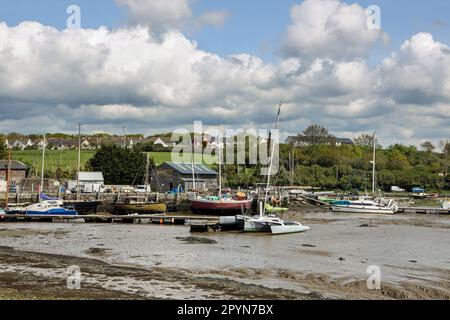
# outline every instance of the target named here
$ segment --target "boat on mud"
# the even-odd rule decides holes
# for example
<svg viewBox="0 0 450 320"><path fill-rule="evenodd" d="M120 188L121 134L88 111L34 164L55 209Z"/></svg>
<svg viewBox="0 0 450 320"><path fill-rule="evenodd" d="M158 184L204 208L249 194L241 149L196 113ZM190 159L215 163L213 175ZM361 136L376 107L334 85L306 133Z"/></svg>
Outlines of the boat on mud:
<svg viewBox="0 0 450 320"><path fill-rule="evenodd" d="M165 203L157 202L149 202L145 196L135 196L129 197L120 202L113 203L114 211L115 215L143 214L147 214L164 213L167 211L167 206Z"/></svg>

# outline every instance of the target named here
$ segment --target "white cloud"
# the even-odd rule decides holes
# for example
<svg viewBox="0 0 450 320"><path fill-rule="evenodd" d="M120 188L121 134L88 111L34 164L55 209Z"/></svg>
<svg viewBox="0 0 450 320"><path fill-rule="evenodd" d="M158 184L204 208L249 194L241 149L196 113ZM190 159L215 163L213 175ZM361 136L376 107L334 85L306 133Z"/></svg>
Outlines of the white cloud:
<svg viewBox="0 0 450 320"><path fill-rule="evenodd" d="M369 30L367 26L367 20L365 9L357 4L353 4L349 5L337 0L305 0L303 3L293 6L291 10L292 25L288 28L284 46L284 53L289 56L300 56L308 58L327 58L340 60L366 56L374 44L385 36L381 30Z"/></svg>
<svg viewBox="0 0 450 320"><path fill-rule="evenodd" d="M431 35L423 33L415 35L401 46L397 52L377 66L371 68L364 58L376 39L366 34L367 30L355 28L360 23L362 8L342 4L335 1L307 1L296 9L299 18L309 12L315 17L310 21L298 20L289 31L290 36L295 32L320 36L309 44L303 39L301 54L286 57L278 63L267 63L258 57L244 53L223 57L200 49L195 41L189 39L179 31L168 31L157 35L145 26L126 27L110 30L106 28L70 30L62 31L33 22L25 22L13 27L0 22L0 131L42 132L43 128L49 131L74 131L78 122L84 123L87 130L120 132L122 125L126 125L129 131L149 133L190 125L195 120L203 120L206 126L246 127L252 124L264 129L273 125L276 103L284 101L282 128L287 133L296 133L312 122L319 122L338 135L348 135L377 130L384 143L397 142L418 143L422 140L450 136L450 51L448 46L434 40ZM349 29L354 31L354 39L347 39ZM344 26L344 20L351 20L354 14L354 22ZM328 23L317 23L315 19L322 20L325 15ZM355 54L346 51L348 46L354 49ZM341 48L345 48L343 56L338 52Z"/></svg>
<svg viewBox="0 0 450 320"><path fill-rule="evenodd" d="M160 34L169 31L186 29L199 28L206 26L220 27L224 25L226 20L230 16L230 12L225 10L217 10L207 11L199 16L195 16L192 9L193 0L116 0L118 5L125 8L128 12L128 21L132 25L148 26L153 33Z"/></svg>
<svg viewBox="0 0 450 320"><path fill-rule="evenodd" d="M187 20L191 18L193 14L188 0L115 0L119 5L125 7L128 11L128 16L131 23L150 27L153 31L158 32L167 31L167 30L180 28Z"/></svg>

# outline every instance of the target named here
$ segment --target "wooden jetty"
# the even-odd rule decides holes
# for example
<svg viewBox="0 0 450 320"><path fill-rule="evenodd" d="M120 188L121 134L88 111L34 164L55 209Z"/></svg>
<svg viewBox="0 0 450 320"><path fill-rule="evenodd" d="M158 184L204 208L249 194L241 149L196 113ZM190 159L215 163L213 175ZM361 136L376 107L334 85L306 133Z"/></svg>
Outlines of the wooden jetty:
<svg viewBox="0 0 450 320"><path fill-rule="evenodd" d="M429 214L446 215L450 215L450 209L445 209L437 207L399 207L397 211L397 213L401 213L406 214L408 213L413 214Z"/></svg>
<svg viewBox="0 0 450 320"><path fill-rule="evenodd" d="M219 223L220 219L219 217L212 216L190 215L175 215L161 214L139 215L80 215L76 216L58 215L35 215L29 216L22 214L10 214L6 216L8 220L31 222L75 222L98 223L130 223L139 224L143 223L162 224L183 225L187 223L191 224L193 222L198 223L199 220L209 225L214 225Z"/></svg>

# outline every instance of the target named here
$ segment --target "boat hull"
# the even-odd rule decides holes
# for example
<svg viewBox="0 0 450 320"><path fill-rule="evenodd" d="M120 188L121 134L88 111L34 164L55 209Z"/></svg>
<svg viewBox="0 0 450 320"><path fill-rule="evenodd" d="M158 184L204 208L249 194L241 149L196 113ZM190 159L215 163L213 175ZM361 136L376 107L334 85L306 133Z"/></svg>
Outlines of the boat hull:
<svg viewBox="0 0 450 320"><path fill-rule="evenodd" d="M80 214L86 214L97 213L99 205L103 202L95 200L89 201L78 201L74 200L74 201L69 200L65 200L64 202L64 206L68 207L72 207Z"/></svg>
<svg viewBox="0 0 450 320"><path fill-rule="evenodd" d="M272 225L270 227L272 234L277 235L287 234L296 233L306 232L306 231L310 230L310 227L299 225L286 225L280 226Z"/></svg>
<svg viewBox="0 0 450 320"><path fill-rule="evenodd" d="M117 203L115 204L114 205L114 214L119 215L124 215L137 213L141 214L165 213L167 209L167 208L166 204L162 203L135 204L127 204Z"/></svg>
<svg viewBox="0 0 450 320"><path fill-rule="evenodd" d="M330 208L333 212L354 213L359 213L380 214L395 214L394 209L388 208L378 207L380 208L370 207L366 207L346 206L334 206Z"/></svg>
<svg viewBox="0 0 450 320"><path fill-rule="evenodd" d="M260 223L251 221L245 221L244 226L244 232L271 232L270 225Z"/></svg>
<svg viewBox="0 0 450 320"><path fill-rule="evenodd" d="M28 216L39 215L64 216L77 216L78 214L77 210L73 210L62 208L52 208L44 211L34 210L28 210L24 213Z"/></svg>
<svg viewBox="0 0 450 320"><path fill-rule="evenodd" d="M195 199L190 201L191 210L195 213L199 213L207 215L226 215L241 214L246 211L250 210L252 207L252 200L234 200L230 201L212 200Z"/></svg>

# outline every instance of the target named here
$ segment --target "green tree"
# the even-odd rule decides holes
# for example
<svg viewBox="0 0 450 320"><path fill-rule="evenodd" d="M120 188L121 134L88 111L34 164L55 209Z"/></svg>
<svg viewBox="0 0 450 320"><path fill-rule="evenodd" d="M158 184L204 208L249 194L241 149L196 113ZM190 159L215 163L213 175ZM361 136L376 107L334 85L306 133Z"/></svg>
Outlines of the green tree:
<svg viewBox="0 0 450 320"><path fill-rule="evenodd" d="M364 133L354 138L354 141L355 145L362 146L373 146L374 140L374 135Z"/></svg>
<svg viewBox="0 0 450 320"><path fill-rule="evenodd" d="M124 148L114 145L106 145L99 149L93 157L89 161L89 167L94 171L101 171L104 176L106 184L119 185L129 185L134 183L132 182L142 182L145 172L146 155L138 150Z"/></svg>
<svg viewBox="0 0 450 320"><path fill-rule="evenodd" d="M421 146L425 151L430 152L434 151L436 149L434 145L429 141L425 141L425 142L421 144Z"/></svg>
<svg viewBox="0 0 450 320"><path fill-rule="evenodd" d="M326 128L318 124L313 124L309 126L302 132L303 136L309 144L313 145L329 143L334 141L335 137L331 134L330 134Z"/></svg>
<svg viewBox="0 0 450 320"><path fill-rule="evenodd" d="M5 138L2 136L0 136L0 159L6 159L7 157L7 150L5 142Z"/></svg>

